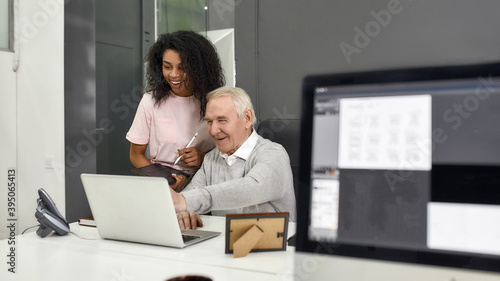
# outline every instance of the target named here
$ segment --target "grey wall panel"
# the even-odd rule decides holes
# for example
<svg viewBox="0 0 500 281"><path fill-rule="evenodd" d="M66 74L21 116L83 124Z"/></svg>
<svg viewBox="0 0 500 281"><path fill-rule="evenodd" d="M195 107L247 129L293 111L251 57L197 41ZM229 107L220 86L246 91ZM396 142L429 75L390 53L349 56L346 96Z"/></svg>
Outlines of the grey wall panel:
<svg viewBox="0 0 500 281"><path fill-rule="evenodd" d="M97 89L97 111L96 126L98 129L95 135L99 142L97 149L97 172L109 174L131 174L131 170L134 168L129 159L129 154L130 142L124 138L133 120L137 106L142 96L142 82L138 78L135 72L134 65L137 54L133 49L119 46L100 43L96 43L97 62L97 77L96 81Z"/></svg>
<svg viewBox="0 0 500 281"><path fill-rule="evenodd" d="M301 104L300 97L302 80L305 75L312 73L332 72L338 59L334 55L333 44L338 24L342 19L336 16L341 12L337 10L342 5L342 1L259 1L259 39L259 86L260 92L259 97L260 119L275 118L275 110L284 111L294 116L290 118L300 119Z"/></svg>
<svg viewBox="0 0 500 281"><path fill-rule="evenodd" d="M292 0L255 1L235 5L237 84L250 91L255 91L256 97L252 97L260 120L277 118L299 120L301 113L301 87L303 78L310 74L333 73L393 68L489 62L500 60L500 19L497 15L500 8L500 2L492 0L475 1L459 0L428 1L392 0L337 1L319 0L306 1ZM283 142L297 142L301 132L294 130L297 135L293 138L288 138ZM277 117L277 112L281 112L285 117ZM252 61L253 54L257 56L256 61ZM286 148L294 145L283 143Z"/></svg>
<svg viewBox="0 0 500 281"><path fill-rule="evenodd" d="M257 59L258 53L257 47L258 43L257 38L257 16L258 0L244 0L235 6L235 49L236 71L236 86L243 88L250 96L255 107L257 117L259 116L258 95L258 63Z"/></svg>
<svg viewBox="0 0 500 281"><path fill-rule="evenodd" d="M156 29L155 15L156 9L155 5L155 1L142 1L142 58L145 58L149 50L156 40L155 27ZM145 77L145 70L143 67L143 77Z"/></svg>
<svg viewBox="0 0 500 281"><path fill-rule="evenodd" d="M80 178L80 173L96 173L96 152L95 145L88 136L95 128L95 109L96 105L95 94L96 83L95 78L95 23L94 1L74 0L65 4L65 37L64 56L65 78L64 84L65 96L65 151L66 219L71 222L75 221L81 216L91 214Z"/></svg>
<svg viewBox="0 0 500 281"><path fill-rule="evenodd" d="M300 113L300 88L303 77L309 74L367 70L411 66L444 65L499 60L500 33L496 27L500 22L495 14L500 5L494 1L481 1L481 5L468 1L389 1L385 0L365 1L298 1L275 0L277 1L259 1L258 17L259 89L259 108L262 119L271 118L273 109L286 106L290 113Z"/></svg>
<svg viewBox="0 0 500 281"><path fill-rule="evenodd" d="M109 0L105 1L96 1L96 42L106 42L122 46L131 45L139 45L142 40L136 41L134 40L141 37L140 31L142 27L142 0L128 0L124 1L114 0Z"/></svg>
<svg viewBox="0 0 500 281"><path fill-rule="evenodd" d="M293 0L262 1L256 0L235 4L235 28L237 85L245 89L250 93L255 106L258 119L263 122L264 136L282 144L288 151L296 181L299 162L301 105L301 89L303 77L311 74L334 73L403 67L461 64L500 61L500 17L496 16L500 8L500 2L492 0L478 1L446 1L374 0L356 1L340 0L336 1L320 0L305 1ZM282 129L276 131L278 121L287 123ZM275 130L270 130L274 121Z"/></svg>
<svg viewBox="0 0 500 281"><path fill-rule="evenodd" d="M128 158L129 144L124 135L131 124L142 90L142 9L142 2L138 0L92 1L82 1L76 0L65 3L65 115L66 167L66 215L69 222L91 213L80 178L81 173L96 173L129 174L132 167Z"/></svg>
<svg viewBox="0 0 500 281"><path fill-rule="evenodd" d="M103 140L99 145L97 151L97 173L110 174L130 174L133 167L129 159L129 153L130 143L125 138L126 133L129 129L134 117L137 106L142 96L143 76L142 33L142 0L117 1L99 1L96 5L96 73L97 78L96 91L97 100L96 115L96 127L102 132Z"/></svg>

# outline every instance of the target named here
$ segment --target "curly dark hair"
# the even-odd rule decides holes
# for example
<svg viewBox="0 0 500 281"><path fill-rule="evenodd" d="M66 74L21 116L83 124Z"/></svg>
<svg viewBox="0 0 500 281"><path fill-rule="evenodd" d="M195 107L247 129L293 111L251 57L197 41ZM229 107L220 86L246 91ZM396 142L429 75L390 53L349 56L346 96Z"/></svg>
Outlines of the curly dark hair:
<svg viewBox="0 0 500 281"><path fill-rule="evenodd" d="M177 32L163 34L159 36L157 40L150 49L146 57L147 66L146 81L146 92L151 92L155 100L155 104L158 104L169 96L171 88L164 78L162 73L163 57L164 52L168 49L173 50L178 52L187 76L185 83L186 87L192 92L194 96L200 103L200 113L202 119L205 113L207 100L206 94L215 89L225 85L225 79L218 54L214 46L211 42L201 35L192 31L175 31Z"/></svg>

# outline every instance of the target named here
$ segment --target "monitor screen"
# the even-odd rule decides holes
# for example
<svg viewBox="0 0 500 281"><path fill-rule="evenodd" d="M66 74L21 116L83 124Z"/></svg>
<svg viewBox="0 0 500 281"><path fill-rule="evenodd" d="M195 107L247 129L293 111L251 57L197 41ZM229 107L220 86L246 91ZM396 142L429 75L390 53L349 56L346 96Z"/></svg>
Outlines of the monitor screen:
<svg viewBox="0 0 500 281"><path fill-rule="evenodd" d="M304 78L301 154L298 196L297 251L413 263L475 269L500 272L500 64L405 69L311 76Z"/></svg>

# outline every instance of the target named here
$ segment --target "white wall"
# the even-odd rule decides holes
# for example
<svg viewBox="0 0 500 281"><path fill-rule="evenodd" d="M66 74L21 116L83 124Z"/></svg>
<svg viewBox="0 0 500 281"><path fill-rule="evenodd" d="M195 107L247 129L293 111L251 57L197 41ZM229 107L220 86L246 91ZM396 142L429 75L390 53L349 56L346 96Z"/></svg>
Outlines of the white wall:
<svg viewBox="0 0 500 281"><path fill-rule="evenodd" d="M0 111L0 129L2 132L0 139L0 171L2 185L0 196L0 218L2 222L0 229L0 239L7 237L5 225L7 225L7 200L8 194L6 177L7 178L8 169L13 168L17 166L16 123L16 76L12 69L14 55L10 52L0 51L0 91L2 99L2 107Z"/></svg>
<svg viewBox="0 0 500 281"><path fill-rule="evenodd" d="M2 104L0 128L2 132L0 139L0 147L1 151L0 164L2 179L2 185L6 185L7 168L15 166L17 160L17 233L20 233L27 228L38 224L34 216L38 189L43 188L48 192L61 212L65 213L64 198L65 194L64 181L64 37L64 0L38 0L36 1L19 1L19 17L18 34L20 39L19 66L17 73L12 72L13 60L13 53L0 52L0 89L2 96ZM0 217L2 221L0 229L0 238L7 238L7 205L7 188L0 188ZM46 168L46 159L53 159L52 163L55 168Z"/></svg>

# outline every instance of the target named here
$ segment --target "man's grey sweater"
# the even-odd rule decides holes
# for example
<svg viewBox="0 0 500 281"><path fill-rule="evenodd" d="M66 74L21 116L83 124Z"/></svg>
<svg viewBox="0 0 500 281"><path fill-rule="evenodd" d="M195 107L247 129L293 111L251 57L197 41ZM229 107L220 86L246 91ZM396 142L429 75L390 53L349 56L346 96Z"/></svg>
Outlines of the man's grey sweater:
<svg viewBox="0 0 500 281"><path fill-rule="evenodd" d="M235 163L230 166L220 155L220 151L216 148L206 154L202 165L191 181L182 192L186 200L187 206L187 211L192 211L201 214L210 212L214 215L221 216L234 213L290 212L290 221L296 221L296 203L293 184L293 178L288 154L281 145L258 136L258 141L247 160L237 158Z"/></svg>

